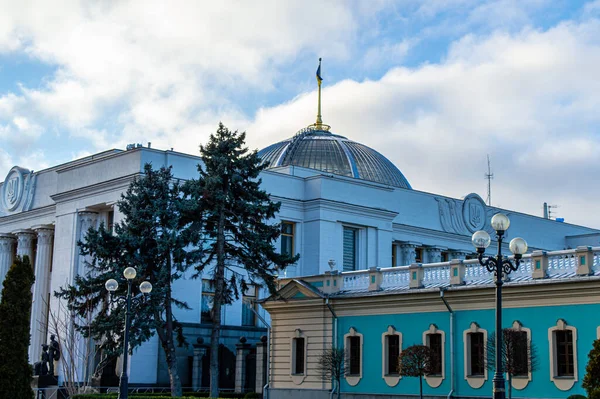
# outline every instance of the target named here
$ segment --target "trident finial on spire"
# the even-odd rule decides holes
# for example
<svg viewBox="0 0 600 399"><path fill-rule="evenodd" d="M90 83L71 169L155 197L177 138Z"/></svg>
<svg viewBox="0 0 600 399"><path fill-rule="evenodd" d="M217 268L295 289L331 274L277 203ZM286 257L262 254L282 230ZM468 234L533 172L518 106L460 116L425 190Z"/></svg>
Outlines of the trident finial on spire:
<svg viewBox="0 0 600 399"><path fill-rule="evenodd" d="M322 120L321 111L321 84L323 80L321 76L321 58L319 58L319 64L318 68L316 72L316 77L318 84L318 111L317 115L316 124L315 124L317 129L321 129L323 124Z"/></svg>

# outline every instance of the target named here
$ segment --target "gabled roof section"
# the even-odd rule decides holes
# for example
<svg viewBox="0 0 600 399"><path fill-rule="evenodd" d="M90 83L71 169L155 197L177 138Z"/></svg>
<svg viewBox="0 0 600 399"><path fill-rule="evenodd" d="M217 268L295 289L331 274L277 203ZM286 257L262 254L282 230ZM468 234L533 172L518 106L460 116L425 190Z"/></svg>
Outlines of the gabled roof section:
<svg viewBox="0 0 600 399"><path fill-rule="evenodd" d="M281 288L277 293L263 300L263 302L271 301L284 300L322 299L326 297L322 292L308 283L302 280L294 279Z"/></svg>

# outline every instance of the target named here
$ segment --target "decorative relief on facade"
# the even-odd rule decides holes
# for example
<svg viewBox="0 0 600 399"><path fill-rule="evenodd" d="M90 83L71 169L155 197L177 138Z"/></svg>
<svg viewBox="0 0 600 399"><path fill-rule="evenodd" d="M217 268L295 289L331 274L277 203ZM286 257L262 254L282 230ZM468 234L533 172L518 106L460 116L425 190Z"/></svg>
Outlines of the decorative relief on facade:
<svg viewBox="0 0 600 399"><path fill-rule="evenodd" d="M33 198L35 190L36 175L32 171L16 166L11 169L6 178L2 187L1 198L0 197L3 212L7 214L20 212L30 210L33 202Z"/></svg>
<svg viewBox="0 0 600 399"><path fill-rule="evenodd" d="M487 207L485 203L479 195L472 193L461 200L437 197L435 198L438 203L440 221L443 231L456 234L469 235L479 230L485 230L494 235L495 233L490 224L491 218L496 211L494 208Z"/></svg>

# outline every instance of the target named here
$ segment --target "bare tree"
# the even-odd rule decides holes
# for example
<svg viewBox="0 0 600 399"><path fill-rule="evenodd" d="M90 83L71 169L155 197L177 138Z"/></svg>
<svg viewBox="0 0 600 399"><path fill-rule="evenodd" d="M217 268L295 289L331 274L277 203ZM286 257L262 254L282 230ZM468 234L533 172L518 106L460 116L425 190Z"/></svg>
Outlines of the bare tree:
<svg viewBox="0 0 600 399"><path fill-rule="evenodd" d="M111 359L105 358L94 368L94 363L98 350L91 338L84 337L82 333L75 329L74 325L85 326L90 326L94 315L90 312L86 321L68 310L66 304L61 300L56 300L54 308L49 309L48 328L49 334L54 335L60 347L61 355L58 361L58 366L62 373L64 386L69 396L88 392L92 390L91 383L93 376L102 370Z"/></svg>
<svg viewBox="0 0 600 399"><path fill-rule="evenodd" d="M319 356L317 369L322 380L327 382L334 381L337 386L333 388L337 390L337 397L340 398L340 387L342 377L345 375L345 367L347 355L342 348L331 347L327 349Z"/></svg>
<svg viewBox="0 0 600 399"><path fill-rule="evenodd" d="M398 370L401 376L419 377L420 397L422 399L423 396L422 381L423 376L431 373L433 368L433 364L435 356L434 352L427 346L421 345L413 345L402 351L398 360Z"/></svg>
<svg viewBox="0 0 600 399"><path fill-rule="evenodd" d="M508 399L512 399L512 380L514 376L520 376L527 375L531 372L537 370L538 366L537 348L528 337L526 332L509 328L502 329L503 337L501 352L504 372L507 374L508 392ZM494 368L496 356L495 339L495 332L488 337L487 344L488 361L487 366L490 371Z"/></svg>

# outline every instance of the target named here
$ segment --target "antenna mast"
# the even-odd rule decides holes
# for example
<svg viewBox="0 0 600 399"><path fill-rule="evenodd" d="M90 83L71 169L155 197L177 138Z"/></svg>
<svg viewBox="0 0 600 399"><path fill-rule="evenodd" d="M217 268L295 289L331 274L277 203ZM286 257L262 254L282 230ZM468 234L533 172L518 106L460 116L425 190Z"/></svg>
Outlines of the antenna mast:
<svg viewBox="0 0 600 399"><path fill-rule="evenodd" d="M488 180L487 195L487 199L486 201L489 207L492 205L491 198L491 180L492 180L494 176L492 172L491 171L491 166L490 157L488 153L487 158L487 163L488 167L487 172L484 177Z"/></svg>

